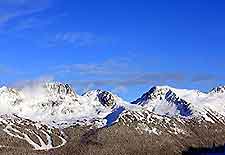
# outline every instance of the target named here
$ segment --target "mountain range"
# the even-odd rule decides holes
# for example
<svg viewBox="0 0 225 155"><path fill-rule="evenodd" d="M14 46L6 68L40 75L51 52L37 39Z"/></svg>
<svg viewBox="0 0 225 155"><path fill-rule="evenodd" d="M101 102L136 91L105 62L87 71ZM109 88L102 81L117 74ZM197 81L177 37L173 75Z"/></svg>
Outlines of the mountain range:
<svg viewBox="0 0 225 155"><path fill-rule="evenodd" d="M88 154L90 150L95 150L99 154L104 154L104 151L108 151L114 154L180 154L189 147L210 146L216 144L220 145L225 143L225 136L221 135L225 132L225 86L221 86L214 88L207 93L196 90L178 89L167 86L156 86L152 88L135 101L129 102L110 92L102 90L92 90L87 92L82 95L78 95L70 85L56 82L50 83L43 83L21 88L12 88L4 87L0 88L0 153L15 154L18 150L23 154L46 154L64 152L62 154L73 154L78 151L76 154ZM111 143L111 147L107 146Z"/></svg>

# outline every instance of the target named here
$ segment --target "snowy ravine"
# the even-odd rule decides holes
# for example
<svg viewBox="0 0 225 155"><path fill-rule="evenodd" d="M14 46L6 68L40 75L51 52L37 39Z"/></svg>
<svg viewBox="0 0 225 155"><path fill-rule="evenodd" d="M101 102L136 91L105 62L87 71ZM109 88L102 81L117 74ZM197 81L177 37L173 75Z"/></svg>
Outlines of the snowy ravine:
<svg viewBox="0 0 225 155"><path fill-rule="evenodd" d="M171 118L180 118L171 125L171 132L182 133L182 131L177 127L177 123L185 121L194 118L202 119L207 121L214 122L214 117L219 118L225 116L225 87L221 86L213 89L208 93L204 93L197 90L178 89L167 86L157 86L152 88L135 101L129 103L108 91L98 90L89 91L82 95L78 95L68 84L53 82L51 83L44 83L27 86L17 89L4 87L0 88L0 125L3 131L8 135L25 141L31 145L36 150L47 150L61 147L66 144L67 141L62 129L72 126L78 125L85 126L90 126L90 128L98 128L109 127L118 122L119 120L129 125L133 122L137 122L136 130L145 131L149 133L160 134L158 127L150 127L147 125L153 121L166 120L168 126ZM52 140L57 138L57 143Z"/></svg>
<svg viewBox="0 0 225 155"><path fill-rule="evenodd" d="M54 128L44 125L39 122L34 122L26 119L20 118L14 115L2 115L0 118L0 126L3 131L8 135L15 138L26 141L29 144L35 149L33 150L46 150L58 148L66 144L67 141L64 137L63 133L54 133ZM58 138L59 142L58 144L53 144L53 136Z"/></svg>

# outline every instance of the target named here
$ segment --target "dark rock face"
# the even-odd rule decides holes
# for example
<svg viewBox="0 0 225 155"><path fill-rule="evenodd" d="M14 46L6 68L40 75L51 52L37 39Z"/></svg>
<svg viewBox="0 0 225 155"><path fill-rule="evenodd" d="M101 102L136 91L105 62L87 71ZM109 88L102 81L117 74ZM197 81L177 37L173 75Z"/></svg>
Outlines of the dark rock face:
<svg viewBox="0 0 225 155"><path fill-rule="evenodd" d="M209 92L212 93L225 93L225 86L220 86L218 87L214 88Z"/></svg>
<svg viewBox="0 0 225 155"><path fill-rule="evenodd" d="M200 155L204 154L209 155L216 155L216 154L220 155L224 155L225 153L225 145L214 146L216 145L214 143L213 146L207 147L200 147L196 148L192 147L188 148L189 149L184 151L183 150L182 155L195 155L199 154Z"/></svg>
<svg viewBox="0 0 225 155"><path fill-rule="evenodd" d="M170 103L174 103L176 105L177 109L178 110L180 111L180 115L183 116L190 116L192 115L192 111L190 107L189 108L190 103L186 102L185 100L181 99L178 97L177 97L175 93L173 93L170 89L166 94L165 99Z"/></svg>
<svg viewBox="0 0 225 155"><path fill-rule="evenodd" d="M110 107L115 105L115 103L116 105L115 100L112 94L106 91L101 91L97 96L99 100L102 104L102 105L106 106L110 106Z"/></svg>
<svg viewBox="0 0 225 155"><path fill-rule="evenodd" d="M144 106L142 105L145 105L140 103L144 103L148 101L148 100L152 100L156 98L157 98L157 96L163 95L163 92L161 91L157 91L157 89L158 88L154 87L152 88L147 92L140 97L140 98L135 101L131 102L131 104L138 104Z"/></svg>

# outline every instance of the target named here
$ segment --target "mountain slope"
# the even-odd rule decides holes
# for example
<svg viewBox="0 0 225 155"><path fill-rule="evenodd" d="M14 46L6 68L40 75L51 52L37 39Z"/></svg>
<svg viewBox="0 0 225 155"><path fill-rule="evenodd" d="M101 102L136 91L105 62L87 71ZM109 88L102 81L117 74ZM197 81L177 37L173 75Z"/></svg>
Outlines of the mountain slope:
<svg viewBox="0 0 225 155"><path fill-rule="evenodd" d="M225 93L223 93L223 87L214 88L213 90L208 93L203 93L197 90L176 89L168 86L158 86L152 88L138 99L131 104L134 104L139 105L148 110L155 113L162 115L174 116L193 117L199 117L204 116L207 120L207 111L213 111L218 114L225 115L225 103L224 105L225 97ZM221 90L219 91L214 91L216 90Z"/></svg>
<svg viewBox="0 0 225 155"><path fill-rule="evenodd" d="M40 121L46 124L53 125L68 125L76 123L81 124L89 124L97 120L101 120L100 126L104 125L107 120L103 120L112 112L115 111L127 103L117 96L109 92L105 91L98 90L90 91L81 96L77 95L74 91L68 84L54 83L45 83L47 84L37 85L34 87L30 87L19 90L4 87L0 89L0 104L2 108L1 111L2 114L15 114L20 117L27 118L36 121ZM113 123L114 121L109 122Z"/></svg>
<svg viewBox="0 0 225 155"><path fill-rule="evenodd" d="M175 94L171 88L167 87L154 87L152 88L140 98L132 103L133 104L137 104L142 106L151 111L161 115L174 115L189 116L192 114L192 110L189 106L189 103L183 99L179 97Z"/></svg>
<svg viewBox="0 0 225 155"><path fill-rule="evenodd" d="M38 155L40 153L45 154L39 150L61 151L67 151L67 147L77 147L81 151L87 152L83 145L91 150L94 148L99 151L95 146L104 146L109 150L109 144L113 144L112 149L116 146L121 145L125 144L130 147L133 145L123 140L132 140L127 136L137 136L144 141L140 142L137 137L134 137L135 141L139 141L143 147L145 142L150 143L143 148L146 152L150 151L151 145L156 146L156 144L163 145L163 149L173 148L172 153L178 153L174 149L180 150L185 149L191 144L208 146L214 143L223 144L225 141L225 137L216 135L225 132L225 87L220 86L213 89L207 93L203 93L197 90L178 89L167 86L157 86L152 88L138 99L136 101L129 103L108 91L98 90L89 91L82 95L78 95L69 84L55 83L47 83L16 89L4 87L0 88L0 135L2 142L0 142L0 149L6 150L9 148L14 150L18 149L25 148L31 151L36 150ZM112 136L119 140L119 145L115 144L114 139L108 140L103 137L108 137ZM206 135L209 135L211 139L215 135L215 139L210 140ZM123 150L125 154L130 150ZM126 130L126 134L121 132ZM152 142L148 142L151 137ZM133 147L140 151L138 147ZM171 138L172 141L166 140ZM158 150L156 149L156 155Z"/></svg>

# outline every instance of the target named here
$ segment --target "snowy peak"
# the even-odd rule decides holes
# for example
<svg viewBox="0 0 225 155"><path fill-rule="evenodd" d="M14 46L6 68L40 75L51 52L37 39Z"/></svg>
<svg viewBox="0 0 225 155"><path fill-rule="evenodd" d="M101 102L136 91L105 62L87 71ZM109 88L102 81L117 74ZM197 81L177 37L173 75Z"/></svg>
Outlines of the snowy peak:
<svg viewBox="0 0 225 155"><path fill-rule="evenodd" d="M190 116L192 113L192 111L189 103L180 97L175 93L176 91L176 89L171 87L165 86L158 86L152 88L140 98L132 103L132 104L136 104L142 106L146 109L161 115L170 115L174 116L175 115L186 116Z"/></svg>
<svg viewBox="0 0 225 155"><path fill-rule="evenodd" d="M111 107L115 106L117 102L120 102L116 99L118 99L118 97L114 95L110 92L101 90L91 90L93 91L89 91L82 96L85 96L90 98L94 98L94 99L99 101L103 106L107 107Z"/></svg>
<svg viewBox="0 0 225 155"><path fill-rule="evenodd" d="M19 95L18 91L16 89L10 88L4 86L0 88L0 93L11 93L17 95Z"/></svg>
<svg viewBox="0 0 225 155"><path fill-rule="evenodd" d="M58 125L65 124L69 125L74 123L83 124L88 124L92 122L99 120L99 125L104 125L106 122L106 117L111 120L114 120L106 123L115 122L119 116L114 117L111 119L111 114L109 118L107 116L123 105L124 101L117 96L109 92L100 90L96 90L90 91L81 96L75 93L75 92L70 85L56 82L51 83L40 83L23 87L23 88L17 90L15 89L4 87L0 88L0 115L5 114L15 114L20 117L30 119L36 121L41 121L48 124L54 124L54 122Z"/></svg>
<svg viewBox="0 0 225 155"><path fill-rule="evenodd" d="M142 97L138 99L135 101L131 103L133 104L137 104L143 106L148 103L148 101L158 100L162 100L165 99L167 92L171 91L170 87L164 86L157 86L153 87L147 92L141 96Z"/></svg>
<svg viewBox="0 0 225 155"><path fill-rule="evenodd" d="M99 101L105 106L114 106L116 104L116 100L114 96L109 92L105 91L102 91L102 92L98 94Z"/></svg>
<svg viewBox="0 0 225 155"><path fill-rule="evenodd" d="M131 103L134 104L139 105L148 110L155 113L160 115L175 116L194 117L198 117L202 116L207 119L208 119L207 115L208 111L212 111L216 113L220 114L224 116L225 114L225 86L220 86L213 89L209 93L205 93L201 92L198 90L178 89L167 86L158 86L152 88L140 98L133 102Z"/></svg>
<svg viewBox="0 0 225 155"><path fill-rule="evenodd" d="M12 106L20 104L21 101L22 103L22 95L18 90L10 88L5 87L1 87L3 88L0 88L0 101L1 109L0 111L4 111L7 112L7 105L10 106Z"/></svg>
<svg viewBox="0 0 225 155"><path fill-rule="evenodd" d="M69 84L65 84L54 82L56 83L46 83L44 87L45 87L49 90L48 91L54 94L58 94L67 95L75 97L77 96L75 92Z"/></svg>
<svg viewBox="0 0 225 155"><path fill-rule="evenodd" d="M100 119L101 126L105 123L109 125L117 121L120 116L123 112L131 110L134 111L146 110L154 113L160 115L185 117L206 116L207 111L214 111L225 116L225 87L219 87L215 88L209 93L203 93L197 90L178 89L167 86L156 86L152 88L138 99L130 104L111 92L100 90L95 90L89 91L80 96L74 91L70 85L56 82L51 83L46 83L35 85L25 87L21 89L15 89L4 87L0 88L0 114L15 114L21 117L37 121L41 121L47 123L55 122L59 124L66 123L70 124L79 122L86 123L90 123ZM220 93L222 95L212 95L210 94Z"/></svg>
<svg viewBox="0 0 225 155"><path fill-rule="evenodd" d="M168 103L171 103L175 105L177 110L178 110L180 115L183 116L188 116L192 115L192 109L190 107L190 103L189 103L183 99L179 97L173 92L170 89L166 94L165 98Z"/></svg>
<svg viewBox="0 0 225 155"><path fill-rule="evenodd" d="M225 93L225 86L219 86L214 88L208 93L213 94L221 94Z"/></svg>

